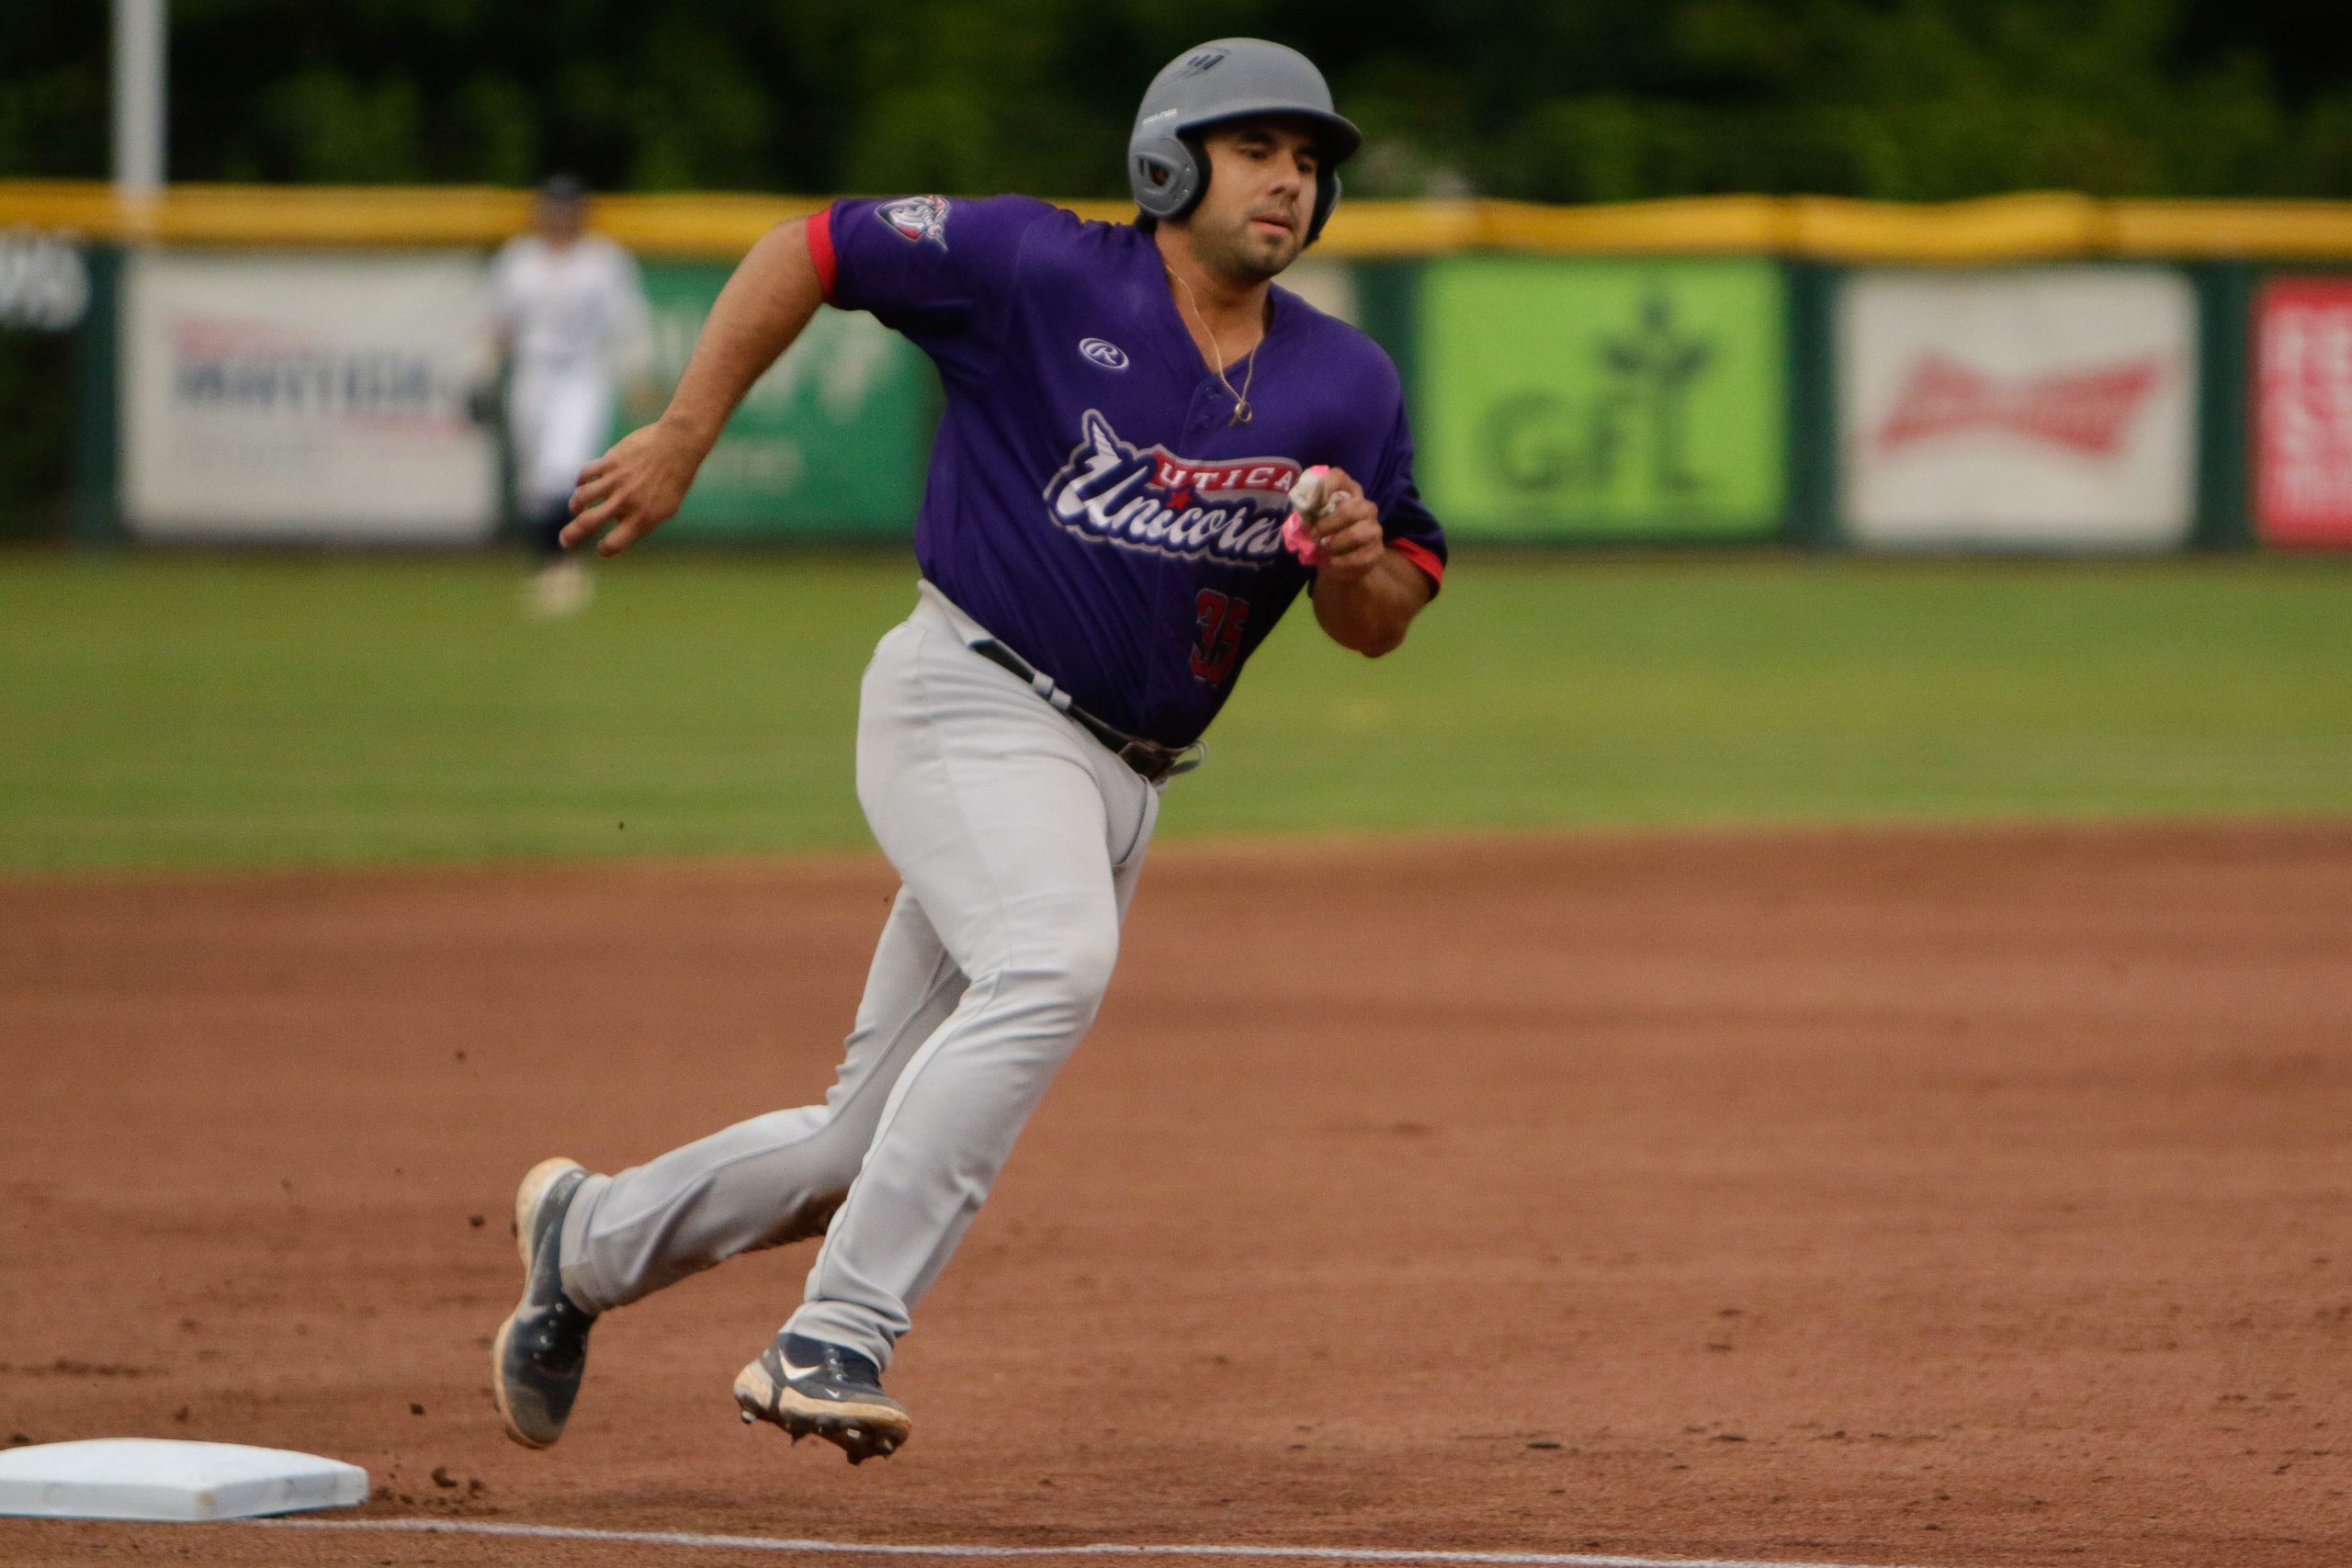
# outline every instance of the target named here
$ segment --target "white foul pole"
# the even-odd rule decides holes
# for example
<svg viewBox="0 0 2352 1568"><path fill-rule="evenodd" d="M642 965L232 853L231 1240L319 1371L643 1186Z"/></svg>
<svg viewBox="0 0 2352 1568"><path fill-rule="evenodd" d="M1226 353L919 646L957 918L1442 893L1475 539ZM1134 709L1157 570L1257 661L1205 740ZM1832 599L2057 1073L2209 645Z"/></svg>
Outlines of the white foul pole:
<svg viewBox="0 0 2352 1568"><path fill-rule="evenodd" d="M167 0L113 0L113 162L116 198L134 224L143 229L151 220L165 178L165 114L167 85Z"/></svg>

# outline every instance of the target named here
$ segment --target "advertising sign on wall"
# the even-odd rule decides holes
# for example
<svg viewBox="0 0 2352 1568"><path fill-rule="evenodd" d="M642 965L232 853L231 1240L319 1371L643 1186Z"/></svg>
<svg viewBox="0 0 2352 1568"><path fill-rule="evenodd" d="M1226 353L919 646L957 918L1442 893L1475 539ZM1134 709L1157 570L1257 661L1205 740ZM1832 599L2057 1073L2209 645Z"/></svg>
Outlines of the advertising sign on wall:
<svg viewBox="0 0 2352 1568"><path fill-rule="evenodd" d="M1457 536L1532 539L1767 536L1780 525L1785 491L1785 296L1778 267L1757 260L1592 261L1471 256L1432 263L1423 273L1418 332L1417 475L1433 511Z"/></svg>
<svg viewBox="0 0 2352 1568"><path fill-rule="evenodd" d="M1950 272L1871 271L1849 276L1839 292L1837 320L1841 492L1847 531L1862 543L1905 547L2162 547L2185 542L2193 518L2196 306L2186 277L2150 268L2092 266Z"/></svg>
<svg viewBox="0 0 2352 1568"><path fill-rule="evenodd" d="M2352 277L2279 277L2261 289L2256 305L2255 426L2255 520L2257 536L2265 544L2352 547Z"/></svg>
<svg viewBox="0 0 2352 1568"><path fill-rule="evenodd" d="M208 254L153 252L132 254L126 270L121 336L122 494L126 525L140 537L269 540L343 539L392 543L461 543L487 538L498 520L497 453L492 437L465 418L465 395L479 363L483 264L469 254Z"/></svg>
<svg viewBox="0 0 2352 1568"><path fill-rule="evenodd" d="M752 388L704 465L676 520L662 530L671 538L740 539L818 535L898 537L910 529L921 494L930 429L929 371L919 350L865 313L820 310L794 346ZM710 308L731 269L713 263L648 262L642 270L653 315L655 370L664 396L682 372Z"/></svg>

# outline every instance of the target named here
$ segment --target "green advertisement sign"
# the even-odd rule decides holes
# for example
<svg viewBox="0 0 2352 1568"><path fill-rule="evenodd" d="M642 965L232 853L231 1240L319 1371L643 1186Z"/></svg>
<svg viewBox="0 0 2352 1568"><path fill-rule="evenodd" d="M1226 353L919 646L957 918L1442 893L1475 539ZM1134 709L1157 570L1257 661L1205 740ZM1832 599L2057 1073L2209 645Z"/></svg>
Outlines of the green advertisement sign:
<svg viewBox="0 0 2352 1568"><path fill-rule="evenodd" d="M663 528L663 536L704 541L850 537L904 538L917 512L933 417L932 378L919 351L866 314L824 309L789 351L752 388L707 460L677 518ZM655 377L665 397L678 378L730 268L712 264L648 261L642 271L653 318Z"/></svg>
<svg viewBox="0 0 2352 1568"><path fill-rule="evenodd" d="M1589 261L1525 257L1469 257L1434 262L1421 275L1418 335L1417 476L1432 509L1457 537L1501 539L1753 538L1770 536L1781 524L1786 484L1786 296L1778 266L1751 259Z"/></svg>

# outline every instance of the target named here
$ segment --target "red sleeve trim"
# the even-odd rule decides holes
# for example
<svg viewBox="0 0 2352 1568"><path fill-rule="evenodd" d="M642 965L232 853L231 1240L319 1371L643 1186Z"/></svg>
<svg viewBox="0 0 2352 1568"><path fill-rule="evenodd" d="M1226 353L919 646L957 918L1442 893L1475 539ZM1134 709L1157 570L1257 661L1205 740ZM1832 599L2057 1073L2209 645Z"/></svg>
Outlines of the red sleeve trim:
<svg viewBox="0 0 2352 1568"><path fill-rule="evenodd" d="M821 209L808 219L805 230L810 257L816 271L822 297L829 305L834 302L835 282L838 263L830 226L831 208Z"/></svg>
<svg viewBox="0 0 2352 1568"><path fill-rule="evenodd" d="M1410 539L1398 538L1388 541L1388 548L1402 555L1431 580L1432 586L1442 586L1445 568L1444 562L1427 547Z"/></svg>

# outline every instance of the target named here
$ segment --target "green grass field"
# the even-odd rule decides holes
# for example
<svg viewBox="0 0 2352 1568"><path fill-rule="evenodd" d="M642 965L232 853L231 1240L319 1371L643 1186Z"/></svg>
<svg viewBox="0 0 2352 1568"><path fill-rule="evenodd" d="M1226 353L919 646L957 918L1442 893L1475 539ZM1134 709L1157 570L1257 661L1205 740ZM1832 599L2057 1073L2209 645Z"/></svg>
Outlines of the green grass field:
<svg viewBox="0 0 2352 1568"><path fill-rule="evenodd" d="M2352 560L2199 559L2121 563L1473 555L1402 653L1369 663L1324 644L1302 608L1262 652L1215 732L1210 767L1172 787L1163 829L1171 834L1645 824L2341 812L2352 808ZM0 553L0 866L34 869L763 851L865 843L850 779L856 680L873 639L911 604L912 566L899 558L655 554L605 569L594 609L576 621L535 624L519 615L520 562L499 557L209 556Z"/></svg>

